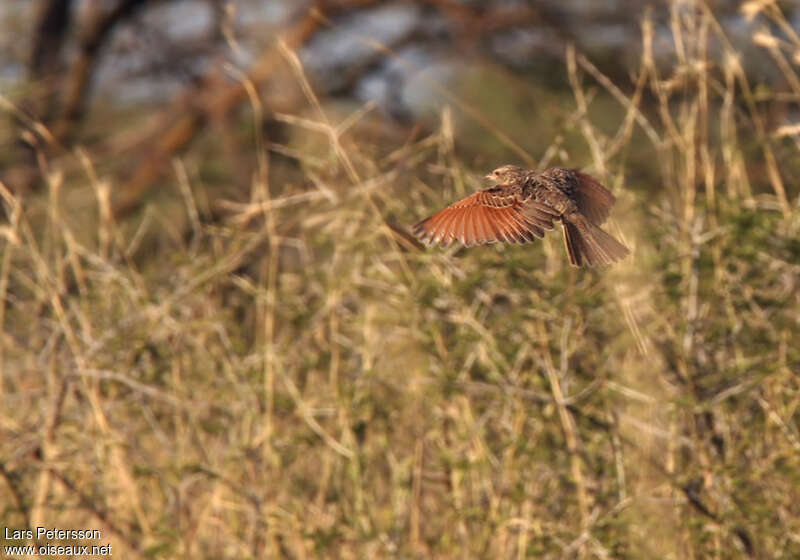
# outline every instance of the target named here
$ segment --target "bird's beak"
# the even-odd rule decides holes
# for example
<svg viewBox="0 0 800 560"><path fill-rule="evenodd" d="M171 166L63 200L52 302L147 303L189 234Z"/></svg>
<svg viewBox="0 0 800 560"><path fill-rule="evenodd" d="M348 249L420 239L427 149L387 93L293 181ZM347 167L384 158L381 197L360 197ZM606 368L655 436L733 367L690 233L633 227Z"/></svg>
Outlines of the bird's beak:
<svg viewBox="0 0 800 560"><path fill-rule="evenodd" d="M492 174L488 174L484 176L485 178L490 180L494 180L495 178Z"/></svg>

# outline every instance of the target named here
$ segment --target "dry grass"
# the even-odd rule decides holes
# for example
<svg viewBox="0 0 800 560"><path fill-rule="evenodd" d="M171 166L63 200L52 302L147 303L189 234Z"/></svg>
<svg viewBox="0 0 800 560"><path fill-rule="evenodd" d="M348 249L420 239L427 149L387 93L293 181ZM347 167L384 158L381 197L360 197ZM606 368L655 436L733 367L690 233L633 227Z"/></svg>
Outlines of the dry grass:
<svg viewBox="0 0 800 560"><path fill-rule="evenodd" d="M571 270L557 234L534 246L419 251L390 227L411 222L477 184L456 151L453 115L445 111L438 131L402 146L379 147L366 140L364 110L339 120L316 98L291 50L282 55L309 100L309 114L278 117L319 149L253 144L255 171L249 200L224 204L225 218L211 221L213 186L198 179L201 156L174 162L174 193L126 224L111 220L109 184L88 152L44 164L50 193L23 200L2 189L6 216L0 265L0 468L0 517L4 526L98 527L118 558L396 557L789 558L800 556L800 414L798 321L800 305L800 216L797 187L799 132L766 120L776 109L799 108L798 40L761 35L758 42L786 75L790 101L756 94L711 11L672 8L673 56L669 64L654 62L652 24L644 21L642 64L630 85L615 85L579 53L568 52L567 65L573 97L541 165L557 164L565 150L588 154L586 168L613 188L620 200L610 228L636 250L634 259L606 271ZM269 169L276 150L298 158L297 170ZM618 112L598 116L592 106L601 97ZM770 2L761 5L775 22L785 21ZM596 119L617 120L613 130L600 129ZM252 95L256 123L262 108Z"/></svg>

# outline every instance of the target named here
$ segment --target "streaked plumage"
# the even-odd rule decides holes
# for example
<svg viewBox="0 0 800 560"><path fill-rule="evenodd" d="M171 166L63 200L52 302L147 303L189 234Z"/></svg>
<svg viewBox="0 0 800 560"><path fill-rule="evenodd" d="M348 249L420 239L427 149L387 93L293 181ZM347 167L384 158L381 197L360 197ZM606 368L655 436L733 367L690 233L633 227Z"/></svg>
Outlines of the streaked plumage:
<svg viewBox="0 0 800 560"><path fill-rule="evenodd" d="M413 232L423 242L445 246L457 240L466 246L498 242L523 243L543 237L545 231L553 229L555 222L561 222L564 228L567 251L572 264L578 266L609 265L627 256L630 250L599 227L606 219L615 201L613 194L592 177L579 171L561 168L551 168L541 173L506 164L486 176L497 181L498 185L477 192L453 204L414 226Z"/></svg>

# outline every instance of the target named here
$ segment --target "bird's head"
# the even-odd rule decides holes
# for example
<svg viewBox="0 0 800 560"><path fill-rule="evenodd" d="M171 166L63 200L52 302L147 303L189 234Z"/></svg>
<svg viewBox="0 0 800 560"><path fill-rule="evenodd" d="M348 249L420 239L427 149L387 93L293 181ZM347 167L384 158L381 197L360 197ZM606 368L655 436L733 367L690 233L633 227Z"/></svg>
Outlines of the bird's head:
<svg viewBox="0 0 800 560"><path fill-rule="evenodd" d="M513 165L506 165L499 167L486 176L486 178L496 182L498 184L508 184L519 180L524 176L525 172L523 168Z"/></svg>

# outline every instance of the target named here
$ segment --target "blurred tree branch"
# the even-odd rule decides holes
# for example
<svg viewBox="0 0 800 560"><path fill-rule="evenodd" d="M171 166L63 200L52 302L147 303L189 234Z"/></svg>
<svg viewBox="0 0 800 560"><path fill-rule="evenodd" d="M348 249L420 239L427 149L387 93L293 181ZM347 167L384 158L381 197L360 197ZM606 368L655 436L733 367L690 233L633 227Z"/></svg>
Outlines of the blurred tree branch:
<svg viewBox="0 0 800 560"><path fill-rule="evenodd" d="M269 49L254 65L244 80L234 85L220 85L216 68L203 80L200 88L202 93L197 102L188 102L196 96L197 92L194 86L182 96L187 102L184 114L163 133L156 145L128 182L124 185L114 208L115 217L122 217L139 207L145 193L149 191L153 182L173 155L188 144L211 117L220 118L246 99L248 82L257 88L271 76L276 67L280 64L281 58L275 49ZM294 50L305 44L321 27L323 17L377 3L381 0L318 0L303 17L282 34L279 40Z"/></svg>
<svg viewBox="0 0 800 560"><path fill-rule="evenodd" d="M120 0L110 11L103 11L96 9L81 39L77 58L72 65L65 91L65 96L59 118L55 124L53 130L55 137L60 140L67 139L81 116L86 103L88 89L95 69L98 63L100 52L107 42L114 28L120 23L133 15L151 0Z"/></svg>
<svg viewBox="0 0 800 560"><path fill-rule="evenodd" d="M29 78L33 81L43 83L44 94L40 104L31 108L31 112L45 122L49 122L54 115L56 86L63 69L62 53L65 40L71 21L71 14L72 0L42 0L38 6L35 31L28 67Z"/></svg>
<svg viewBox="0 0 800 560"><path fill-rule="evenodd" d="M18 114L11 113L12 126L18 133L9 157L15 163L5 169L4 178L13 190L26 190L39 179L36 156L40 135L30 126L31 122L41 122L48 125L58 112L58 91L65 69L62 55L72 18L72 0L41 0L36 7L34 30L27 62L27 77L32 86L31 91L21 102Z"/></svg>
<svg viewBox="0 0 800 560"><path fill-rule="evenodd" d="M80 121L87 101L89 88L103 49L115 28L151 0L120 0L109 10L102 9L102 2L94 5L86 28L80 32L77 56L69 69L63 55L67 39L75 22L76 3L71 0L41 0L37 7L35 30L27 66L28 78L39 88L38 95L28 96L21 104L21 114L26 118L15 117L16 126L20 129L18 145L11 157L14 164L6 169L6 179L13 190L24 191L28 189L40 178L36 156L42 149L59 151L68 145L76 124ZM31 122L44 124L51 134L42 134L42 129L31 126Z"/></svg>

